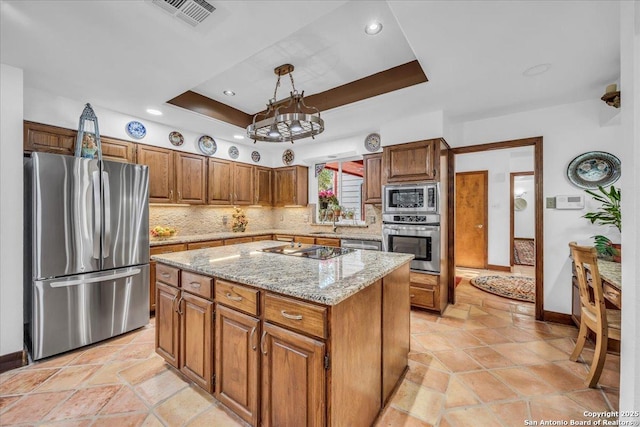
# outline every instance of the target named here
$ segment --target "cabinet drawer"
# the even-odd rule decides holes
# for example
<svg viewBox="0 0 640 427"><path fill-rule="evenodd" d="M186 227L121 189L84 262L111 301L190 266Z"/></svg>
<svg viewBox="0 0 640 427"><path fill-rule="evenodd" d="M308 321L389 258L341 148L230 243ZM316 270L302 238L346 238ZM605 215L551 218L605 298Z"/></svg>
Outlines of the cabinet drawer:
<svg viewBox="0 0 640 427"><path fill-rule="evenodd" d="M314 244L315 242L315 238L311 237L303 236L295 236L294 238L294 242L298 243L309 244Z"/></svg>
<svg viewBox="0 0 640 427"><path fill-rule="evenodd" d="M156 266L156 280L179 288L179 269L162 264L158 263Z"/></svg>
<svg viewBox="0 0 640 427"><path fill-rule="evenodd" d="M166 245L150 247L150 255L156 255L160 254L176 252L183 251L187 250L187 246L184 244L172 244L170 245Z"/></svg>
<svg viewBox="0 0 640 427"><path fill-rule="evenodd" d="M237 309L252 315L257 316L259 313L259 291L235 283L217 279L216 281L215 294L217 302Z"/></svg>
<svg viewBox="0 0 640 427"><path fill-rule="evenodd" d="M189 292L203 297L208 299L212 299L213 291L212 293L213 284L213 280L212 278L184 271L182 271L181 279L182 289Z"/></svg>
<svg viewBox="0 0 640 427"><path fill-rule="evenodd" d="M435 289L426 289L413 286L410 286L410 301L411 305L433 309L437 309L436 304L437 298Z"/></svg>
<svg viewBox="0 0 640 427"><path fill-rule="evenodd" d="M604 282L603 290L604 294L604 297L618 307L622 306L621 305L621 296L620 291L608 283Z"/></svg>
<svg viewBox="0 0 640 427"><path fill-rule="evenodd" d="M266 293L265 297L264 312L265 320L302 332L321 338L326 338L327 309L328 308Z"/></svg>
<svg viewBox="0 0 640 427"><path fill-rule="evenodd" d="M427 274L422 273L410 272L410 279L411 285L415 286L428 288L429 287L437 286L439 277L440 276Z"/></svg>
<svg viewBox="0 0 640 427"><path fill-rule="evenodd" d="M197 242L192 243L188 243L188 250L197 249L209 248L214 247L223 246L224 243L223 240L215 240L211 241Z"/></svg>
<svg viewBox="0 0 640 427"><path fill-rule="evenodd" d="M316 238L316 244L324 246L340 247L340 241L339 239L327 238Z"/></svg>
<svg viewBox="0 0 640 427"><path fill-rule="evenodd" d="M272 240L273 238L273 236L271 235L263 235L259 236L255 236L253 237L253 241L259 241L268 240Z"/></svg>
<svg viewBox="0 0 640 427"><path fill-rule="evenodd" d="M224 245L232 245L236 244L252 242L253 238L249 236L245 237L242 237L227 239L224 240Z"/></svg>

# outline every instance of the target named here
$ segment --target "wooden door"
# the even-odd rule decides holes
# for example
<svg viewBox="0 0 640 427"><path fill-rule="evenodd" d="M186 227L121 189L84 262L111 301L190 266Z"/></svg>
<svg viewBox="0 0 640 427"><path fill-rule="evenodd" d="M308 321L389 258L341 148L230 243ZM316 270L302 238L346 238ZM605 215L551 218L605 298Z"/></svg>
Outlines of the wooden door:
<svg viewBox="0 0 640 427"><path fill-rule="evenodd" d="M262 361L262 423L263 427L280 426L303 426L312 427L325 425L326 402L325 397L325 376L324 361L325 347L324 343L273 325L269 323L264 323L263 337L261 341Z"/></svg>
<svg viewBox="0 0 640 427"><path fill-rule="evenodd" d="M249 205L254 203L254 166L235 162L233 170L234 194L233 196L234 204L241 205Z"/></svg>
<svg viewBox="0 0 640 427"><path fill-rule="evenodd" d="M260 335L260 320L218 304L216 311L216 340L215 365L217 374L216 383L216 398L253 426L258 426L259 400L259 364L260 360L258 347Z"/></svg>
<svg viewBox="0 0 640 427"><path fill-rule="evenodd" d="M209 204L232 204L232 178L233 180L232 170L233 164L229 161L219 159L209 158L208 161L208 186L207 184L208 200L207 198Z"/></svg>
<svg viewBox="0 0 640 427"><path fill-rule="evenodd" d="M156 315L155 319L156 341L156 352L165 359L168 363L177 368L179 367L179 343L180 319L176 309L176 301L180 293L179 289L157 282L156 285Z"/></svg>
<svg viewBox="0 0 640 427"><path fill-rule="evenodd" d="M488 171L475 171L473 172L456 173L455 180L455 265L460 267L481 268L487 268L488 245Z"/></svg>
<svg viewBox="0 0 640 427"><path fill-rule="evenodd" d="M265 206L269 206L273 204L272 191L272 176L273 172L270 168L260 167L255 167L255 173L254 196L257 204Z"/></svg>
<svg viewBox="0 0 640 427"><path fill-rule="evenodd" d="M182 292L181 302L179 305L181 314L180 363L180 369L182 373L208 392L213 392L213 318L213 302L186 292Z"/></svg>
<svg viewBox="0 0 640 427"><path fill-rule="evenodd" d="M382 203L382 153L377 153L363 156L364 168L364 198L363 196L364 203L371 204L378 204Z"/></svg>
<svg viewBox="0 0 640 427"><path fill-rule="evenodd" d="M174 170L173 151L153 146L138 145L137 160L139 164L143 164L149 166L149 202L154 203L173 203L175 200L174 190L175 186L174 175Z"/></svg>
<svg viewBox="0 0 640 427"><path fill-rule="evenodd" d="M207 182L206 177L207 165L206 158L199 155L184 153L176 153L176 179L177 203L201 204L205 204L207 195L206 188Z"/></svg>
<svg viewBox="0 0 640 427"><path fill-rule="evenodd" d="M46 152L73 156L77 131L33 122L23 121L23 128L24 136L23 147L24 151L31 152L35 151L42 152Z"/></svg>

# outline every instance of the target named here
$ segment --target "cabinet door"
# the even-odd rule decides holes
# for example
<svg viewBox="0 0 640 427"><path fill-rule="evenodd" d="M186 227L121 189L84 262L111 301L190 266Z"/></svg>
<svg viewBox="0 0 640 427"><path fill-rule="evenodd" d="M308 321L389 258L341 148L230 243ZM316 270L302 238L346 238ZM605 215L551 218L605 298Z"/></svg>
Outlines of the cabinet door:
<svg viewBox="0 0 640 427"><path fill-rule="evenodd" d="M272 184L272 177L273 173L272 169L263 167L255 167L255 176L254 191L255 203L264 206L269 206L273 204L272 191L273 193Z"/></svg>
<svg viewBox="0 0 640 427"><path fill-rule="evenodd" d="M240 163L235 163L233 166L233 179L234 185L233 198L234 204L241 205L249 205L254 203L254 166Z"/></svg>
<svg viewBox="0 0 640 427"><path fill-rule="evenodd" d="M153 146L138 145L137 160L139 164L147 165L149 168L149 202L154 203L171 203L175 201L174 196L174 190L175 186L174 179L174 170L173 151Z"/></svg>
<svg viewBox="0 0 640 427"><path fill-rule="evenodd" d="M213 302L209 301L186 292L182 292L181 301L179 305L181 314L180 365L181 372L195 383L210 393L213 391L213 324Z"/></svg>
<svg viewBox="0 0 640 427"><path fill-rule="evenodd" d="M135 153L136 151L136 144L126 141L101 136L101 143L103 159L108 160L135 163L136 157Z"/></svg>
<svg viewBox="0 0 640 427"><path fill-rule="evenodd" d="M208 158L208 183L207 187L208 197L208 204L232 204L232 178L233 180L232 169L233 165L232 162L212 158Z"/></svg>
<svg viewBox="0 0 640 427"><path fill-rule="evenodd" d="M437 178L437 174L435 158L436 146L440 140L427 140L384 147L383 156L383 162L386 175L386 182L390 183L395 182L415 181L432 180Z"/></svg>
<svg viewBox="0 0 640 427"><path fill-rule="evenodd" d="M265 322L261 341L262 361L262 423L263 427L278 426L324 426L326 409L325 392L325 375L324 362L325 346L323 342L315 340Z"/></svg>
<svg viewBox="0 0 640 427"><path fill-rule="evenodd" d="M179 289L157 282L156 285L156 315L155 319L156 341L156 352L165 359L168 363L177 368L179 364L179 335L180 327L179 322L180 318L176 308L176 301L180 293Z"/></svg>
<svg viewBox="0 0 640 427"><path fill-rule="evenodd" d="M221 305L218 305L216 311L216 340L215 363L217 375L216 380L216 398L249 423L254 426L258 425L258 413L259 365L260 360L259 356L258 343L260 335L260 320Z"/></svg>
<svg viewBox="0 0 640 427"><path fill-rule="evenodd" d="M364 203L371 204L378 204L382 203L382 153L375 153L377 154L364 155Z"/></svg>
<svg viewBox="0 0 640 427"><path fill-rule="evenodd" d="M31 152L35 151L69 155L74 155L75 140L77 132L73 130L26 121L23 124L24 137L23 146L24 151Z"/></svg>
<svg viewBox="0 0 640 427"><path fill-rule="evenodd" d="M177 203L202 204L206 204L206 174L207 168L206 157L198 155L185 153L176 153L176 177Z"/></svg>
<svg viewBox="0 0 640 427"><path fill-rule="evenodd" d="M308 168L300 166L292 166L283 168L275 169L274 174L274 206L297 205L308 205Z"/></svg>

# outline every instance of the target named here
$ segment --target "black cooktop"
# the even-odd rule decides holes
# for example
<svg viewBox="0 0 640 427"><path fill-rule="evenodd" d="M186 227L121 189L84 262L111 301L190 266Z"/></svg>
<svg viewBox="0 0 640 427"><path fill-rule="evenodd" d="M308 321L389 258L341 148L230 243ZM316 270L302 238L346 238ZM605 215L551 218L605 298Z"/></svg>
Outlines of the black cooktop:
<svg viewBox="0 0 640 427"><path fill-rule="evenodd" d="M313 259L324 260L343 255L354 251L354 249L337 247L315 245L295 243L285 245L261 249L261 251L271 253L309 258Z"/></svg>

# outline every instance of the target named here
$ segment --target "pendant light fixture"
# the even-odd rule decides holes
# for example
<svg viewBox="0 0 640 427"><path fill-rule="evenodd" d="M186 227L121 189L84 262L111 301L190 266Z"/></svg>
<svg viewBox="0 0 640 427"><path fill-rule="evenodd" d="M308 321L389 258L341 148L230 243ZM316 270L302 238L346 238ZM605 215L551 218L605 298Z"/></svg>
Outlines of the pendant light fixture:
<svg viewBox="0 0 640 427"><path fill-rule="evenodd" d="M320 116L320 112L317 108L307 106L304 101L304 90L301 94L296 90L292 73L295 67L290 64L284 64L274 69L274 73L278 76L274 91L273 98L269 100L266 111L258 113L254 116L252 124L247 127L247 135L255 141L278 142L290 141L291 143L295 140L309 137L313 138L324 131L324 122ZM277 91L280 85L280 78L289 74L292 88L290 97L280 102L276 102Z"/></svg>

